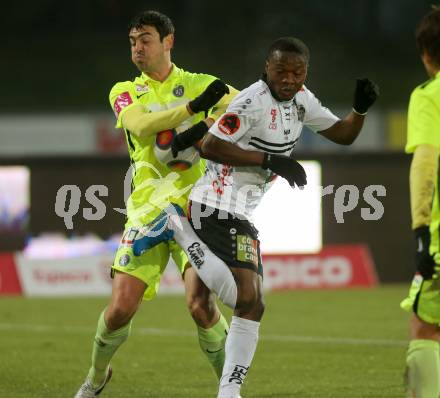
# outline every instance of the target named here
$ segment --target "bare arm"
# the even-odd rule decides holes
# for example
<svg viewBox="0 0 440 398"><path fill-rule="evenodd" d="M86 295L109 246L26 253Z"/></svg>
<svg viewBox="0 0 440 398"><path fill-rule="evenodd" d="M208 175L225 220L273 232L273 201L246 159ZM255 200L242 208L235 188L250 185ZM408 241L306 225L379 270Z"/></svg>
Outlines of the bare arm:
<svg viewBox="0 0 440 398"><path fill-rule="evenodd" d="M333 142L343 145L348 145L352 144L359 134L363 126L365 117L364 115L360 115L353 111L352 111L343 119L338 121L334 125L327 129L320 132L320 134Z"/></svg>
<svg viewBox="0 0 440 398"><path fill-rule="evenodd" d="M204 158L220 163L227 164L233 166L260 166L263 164L264 156L264 152L246 150L242 149L236 145L225 141L218 138L208 132L204 138L200 149L201 155Z"/></svg>

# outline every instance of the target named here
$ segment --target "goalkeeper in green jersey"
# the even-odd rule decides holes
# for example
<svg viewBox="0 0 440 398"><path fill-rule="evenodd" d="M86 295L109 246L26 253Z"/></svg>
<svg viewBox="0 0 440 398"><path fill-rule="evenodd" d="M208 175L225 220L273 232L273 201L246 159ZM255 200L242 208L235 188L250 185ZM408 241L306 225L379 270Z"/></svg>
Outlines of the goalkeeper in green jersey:
<svg viewBox="0 0 440 398"><path fill-rule="evenodd" d="M408 297L401 304L402 308L413 312L410 322L410 341L406 359L407 367L408 397L417 398L440 398L440 360L439 356L440 322L440 280L438 276L438 267L440 263L440 239L439 232L440 222L439 183L439 170L438 163L440 151L440 7L435 7L422 20L416 32L416 37L422 60L430 79L416 88L411 95L408 113L408 136L406 151L413 154L410 172L410 185L412 226L417 244L416 259L417 272L413 280Z"/></svg>
<svg viewBox="0 0 440 398"><path fill-rule="evenodd" d="M228 325L216 304L215 297L204 285L190 266L183 250L173 241L161 244L139 257L133 257L132 244L139 232L139 227L153 220L171 201L185 209L191 187L204 172L205 164L201 161L185 171L171 174L171 170L157 160L153 150L157 133L166 130L191 126L201 136L207 131L218 115L222 114L237 91L210 75L190 73L179 68L171 62L171 51L174 41L174 26L168 17L156 11L146 11L137 16L128 27L132 61L142 73L133 81L119 82L110 91L110 102L117 119L117 127L124 128L133 171L131 195L127 202L127 222L112 268L113 284L111 301L100 316L94 341L91 367L84 383L74 398L87 398L99 395L111 376L110 360L118 348L129 336L132 319L143 299L149 300L156 296L162 274L171 254L184 279L187 306L197 326L200 346L217 375L221 376L224 360L224 347L228 329Z"/></svg>

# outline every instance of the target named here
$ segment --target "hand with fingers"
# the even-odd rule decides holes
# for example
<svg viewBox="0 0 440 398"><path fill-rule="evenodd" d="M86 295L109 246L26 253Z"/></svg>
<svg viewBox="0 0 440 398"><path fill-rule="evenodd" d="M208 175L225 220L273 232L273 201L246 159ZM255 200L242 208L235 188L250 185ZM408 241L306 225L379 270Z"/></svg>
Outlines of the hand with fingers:
<svg viewBox="0 0 440 398"><path fill-rule="evenodd" d="M361 115L365 115L370 107L372 106L377 99L379 95L379 86L368 78L356 79L356 84L354 96L353 107L354 112Z"/></svg>
<svg viewBox="0 0 440 398"><path fill-rule="evenodd" d="M171 149L173 157L176 158L179 151L182 151L196 144L199 140L203 138L209 128L204 121L200 121L200 122L192 126L188 129L176 135L173 140L171 145Z"/></svg>
<svg viewBox="0 0 440 398"><path fill-rule="evenodd" d="M416 269L422 276L425 280L438 279L440 271L440 266L434 261L434 256L430 254L430 242L431 240L429 226L422 226L414 230L414 234L416 241L417 246L416 251L415 257Z"/></svg>
<svg viewBox="0 0 440 398"><path fill-rule="evenodd" d="M224 95L229 93L229 87L221 80L217 79L207 86L204 92L203 92L197 97L193 100L188 103L188 106L192 113L206 112L216 104Z"/></svg>
<svg viewBox="0 0 440 398"><path fill-rule="evenodd" d="M286 179L292 187L298 186L301 190L307 183L307 179L305 171L301 164L294 159L293 158L281 155L265 153L262 168L271 170L276 174Z"/></svg>

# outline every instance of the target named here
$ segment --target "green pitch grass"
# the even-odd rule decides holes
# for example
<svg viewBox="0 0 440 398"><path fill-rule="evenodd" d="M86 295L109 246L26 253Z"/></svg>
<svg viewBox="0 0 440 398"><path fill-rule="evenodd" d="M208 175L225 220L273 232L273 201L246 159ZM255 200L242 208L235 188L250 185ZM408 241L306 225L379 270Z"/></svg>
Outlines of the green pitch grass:
<svg viewBox="0 0 440 398"><path fill-rule="evenodd" d="M409 315L399 309L399 302L406 294L407 286L399 285L368 290L322 291L295 291L268 294L266 298L266 311L261 327L260 340L253 364L242 391L243 398L331 397L344 398L369 397L373 398L404 397L403 373ZM100 298L42 299L0 298L0 398L48 398L73 397L84 378L90 364L91 347L98 315L108 300ZM216 397L217 382L199 348L194 326L187 312L183 296L158 297L152 302L144 303L135 319L131 336L118 352L112 362L114 377L100 397L105 398L145 398L150 397L203 398ZM224 310L229 320L231 311Z"/></svg>

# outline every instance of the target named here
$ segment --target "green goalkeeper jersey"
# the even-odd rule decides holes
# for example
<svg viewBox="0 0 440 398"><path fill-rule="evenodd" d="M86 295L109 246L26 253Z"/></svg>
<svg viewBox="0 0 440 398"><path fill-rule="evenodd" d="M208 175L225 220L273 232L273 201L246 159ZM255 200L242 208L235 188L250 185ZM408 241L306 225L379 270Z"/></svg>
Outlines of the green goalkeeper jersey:
<svg viewBox="0 0 440 398"><path fill-rule="evenodd" d="M413 153L418 145L428 144L440 149L440 72L438 72L435 77L414 89L410 99L408 113L408 126L406 152ZM438 178L436 178L434 196L432 202L431 221L430 225L431 239L431 253L440 253L439 237L440 217L439 188Z"/></svg>
<svg viewBox="0 0 440 398"><path fill-rule="evenodd" d="M157 112L173 109L187 103L202 93L209 84L217 78L206 74L197 74L184 71L173 64L172 70L169 76L162 82L154 80L147 75L143 73L133 81L119 82L110 91L109 100L117 118L116 128L124 128L132 166L131 194L127 202L127 227L143 225L153 220L159 213L171 201L186 209L188 197L192 187L205 170L205 162L201 160L186 171L173 171L158 161L154 153L156 134L144 137L135 135L123 127L122 116L132 106L141 104L147 112ZM187 128L205 118L203 112L191 116L188 114L178 127ZM177 126L168 126L172 128Z"/></svg>

